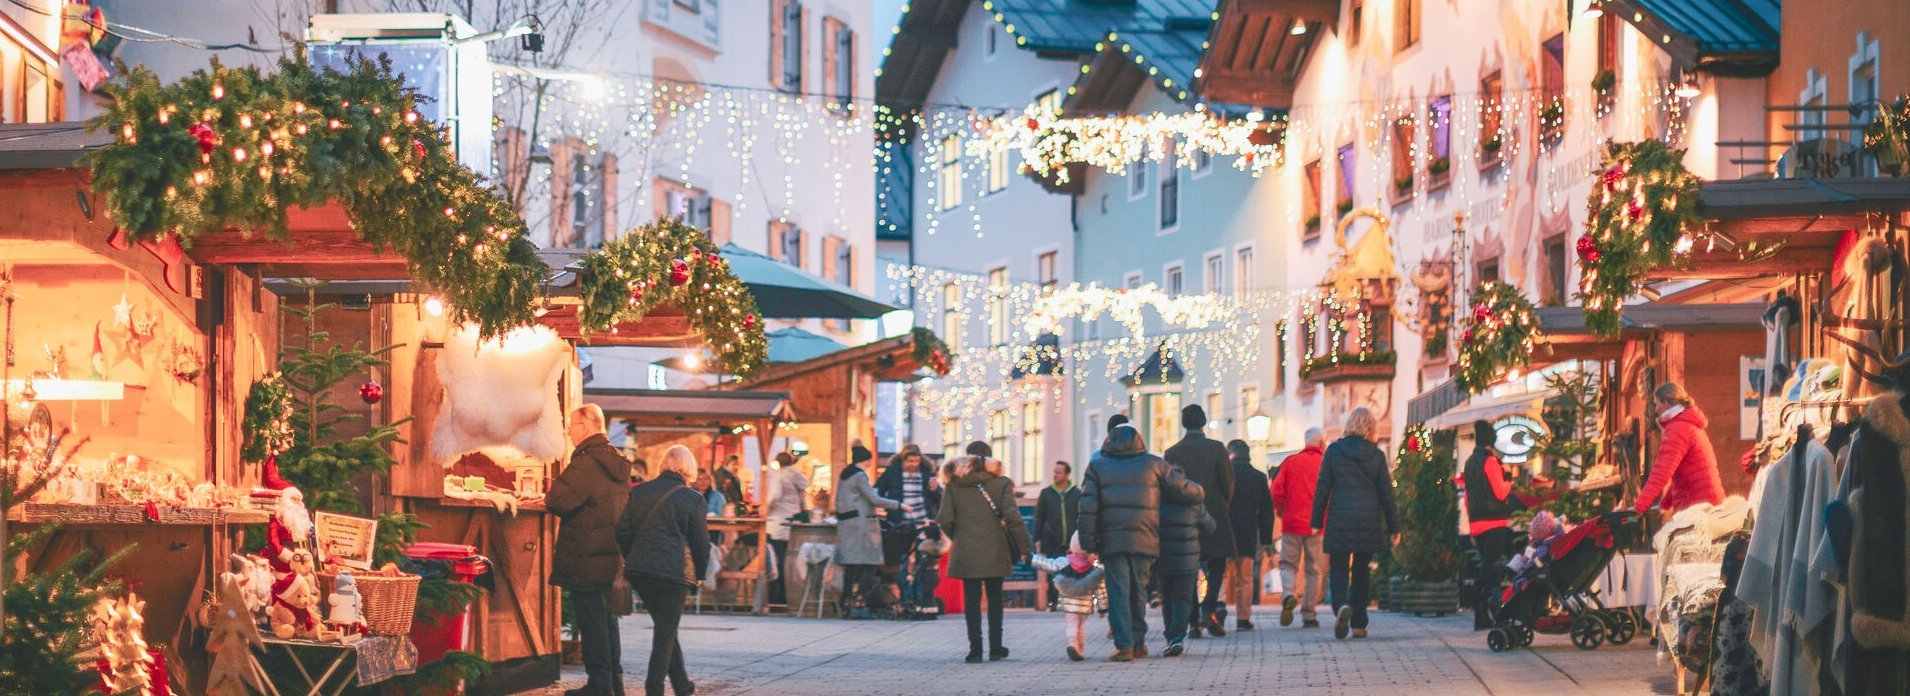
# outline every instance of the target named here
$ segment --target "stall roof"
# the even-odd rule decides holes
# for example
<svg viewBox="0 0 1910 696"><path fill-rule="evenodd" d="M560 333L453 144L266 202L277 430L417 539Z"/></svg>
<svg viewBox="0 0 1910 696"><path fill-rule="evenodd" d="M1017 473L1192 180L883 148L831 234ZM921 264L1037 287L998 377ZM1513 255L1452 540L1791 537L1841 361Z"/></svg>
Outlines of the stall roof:
<svg viewBox="0 0 1910 696"><path fill-rule="evenodd" d="M734 244L726 244L721 249L722 256L728 261L731 272L751 291L762 317L785 319L830 318L841 319L873 319L899 309L869 297L854 289ZM559 294L576 294L578 280L577 262L586 251L579 249L542 249L539 254L549 266L557 271L549 285Z"/></svg>
<svg viewBox="0 0 1910 696"><path fill-rule="evenodd" d="M1423 421L1428 428L1436 430L1461 426L1476 420L1494 421L1513 415L1533 415L1543 407L1544 400L1556 395L1556 390L1544 389L1534 392L1524 392L1507 396L1475 395L1461 404L1436 415L1428 417Z"/></svg>
<svg viewBox="0 0 1910 696"><path fill-rule="evenodd" d="M794 420L788 402L790 393L778 391L651 390L647 389L614 389L585 387L584 403L599 405L607 416L618 418L635 418L684 424L707 424L714 425L762 420Z"/></svg>
<svg viewBox="0 0 1910 696"><path fill-rule="evenodd" d="M1759 328L1765 306L1758 304L1670 304L1648 303L1626 306L1621 321L1622 329L1677 331L1719 331ZM1586 334L1591 332L1585 325L1582 307L1545 307L1535 311L1542 330L1548 334Z"/></svg>
<svg viewBox="0 0 1910 696"><path fill-rule="evenodd" d="M1896 212L1910 209L1910 179L1891 177L1864 177L1843 179L1776 179L1709 181L1701 183L1699 205L1700 214L1711 220L1736 220L1762 218L1847 215L1871 212Z"/></svg>
<svg viewBox="0 0 1910 696"><path fill-rule="evenodd" d="M112 134L101 132L88 132L82 122L67 122L0 125L0 170L28 170L70 168L75 166L79 156L88 151L99 149L111 143Z"/></svg>

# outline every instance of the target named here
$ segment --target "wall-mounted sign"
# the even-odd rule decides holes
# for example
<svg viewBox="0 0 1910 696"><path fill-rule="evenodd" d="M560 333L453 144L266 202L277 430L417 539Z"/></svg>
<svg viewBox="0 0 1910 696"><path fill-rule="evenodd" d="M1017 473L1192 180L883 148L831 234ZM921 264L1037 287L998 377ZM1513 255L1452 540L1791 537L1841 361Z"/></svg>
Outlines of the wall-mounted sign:
<svg viewBox="0 0 1910 696"><path fill-rule="evenodd" d="M1496 421L1493 425L1496 437L1493 447L1503 462L1510 464L1522 464L1530 461L1535 454L1540 441L1547 432L1543 423L1532 418L1524 416L1510 416Z"/></svg>

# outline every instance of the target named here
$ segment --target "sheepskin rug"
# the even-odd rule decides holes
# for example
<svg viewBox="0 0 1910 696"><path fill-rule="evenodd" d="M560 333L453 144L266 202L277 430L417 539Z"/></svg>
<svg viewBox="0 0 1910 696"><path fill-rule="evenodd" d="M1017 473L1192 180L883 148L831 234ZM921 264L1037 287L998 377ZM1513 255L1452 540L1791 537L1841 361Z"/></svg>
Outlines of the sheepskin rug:
<svg viewBox="0 0 1910 696"><path fill-rule="evenodd" d="M510 447L533 459L547 462L559 459L566 453L563 415L560 408L558 385L571 357L569 346L552 331L543 327L519 329L499 340L480 342L474 329L467 327L451 331L437 361L438 377L445 391L443 406L436 419L430 447L433 460L448 467L464 455L481 448Z"/></svg>

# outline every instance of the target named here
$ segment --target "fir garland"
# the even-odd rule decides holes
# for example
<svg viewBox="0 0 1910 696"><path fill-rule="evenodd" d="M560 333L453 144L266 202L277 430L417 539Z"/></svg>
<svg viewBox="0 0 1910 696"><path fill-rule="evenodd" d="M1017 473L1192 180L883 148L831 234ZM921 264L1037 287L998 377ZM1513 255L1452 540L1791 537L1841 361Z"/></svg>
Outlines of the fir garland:
<svg viewBox="0 0 1910 696"><path fill-rule="evenodd" d="M107 86L108 108L88 128L115 134L114 143L83 158L94 174L94 187L119 227L136 240L153 240L175 235L185 247L205 232L233 227L287 240L287 210L342 205L356 234L378 249L391 249L406 259L412 277L442 296L454 321L475 323L486 338L534 321L533 307L548 272L525 233L524 221L478 174L458 163L444 131L415 112L418 96L391 74L388 64L358 63L345 73L310 65L301 51L268 76L253 68L228 68L218 62L168 85L143 66L122 66L119 78Z"/></svg>
<svg viewBox="0 0 1910 696"><path fill-rule="evenodd" d="M1532 304L1512 285L1488 281L1480 284L1473 293L1473 305L1460 338L1455 379L1461 388L1476 393L1496 382L1507 370L1528 365L1536 343L1544 337Z"/></svg>
<svg viewBox="0 0 1910 696"><path fill-rule="evenodd" d="M929 369L938 376L947 376L952 370L952 356L945 342L931 330L925 327L916 326L911 328L912 346L912 356L916 361Z"/></svg>
<svg viewBox="0 0 1910 696"><path fill-rule="evenodd" d="M267 457L291 449L295 440L295 433L291 423L294 412L293 393L281 374L275 371L264 376L251 387L246 398L242 426L245 443L242 453L242 460L250 462L264 461Z"/></svg>
<svg viewBox="0 0 1910 696"><path fill-rule="evenodd" d="M636 321L660 305L669 304L682 310L728 374L743 378L753 376L766 361L767 345L754 297L731 270L714 245L702 231L673 218L659 218L583 256L578 263L582 305L579 311L580 327L587 332L609 331L618 323Z"/></svg>
<svg viewBox="0 0 1910 696"><path fill-rule="evenodd" d="M1879 106L1879 115L1866 127L1863 139L1863 150L1875 158L1881 171L1892 176L1901 176L1910 162L1910 116L1910 98L1900 96L1892 104Z"/></svg>
<svg viewBox="0 0 1910 696"><path fill-rule="evenodd" d="M1683 150L1672 150L1656 139L1639 142L1610 144L1604 160L1605 169L1589 197L1586 229L1577 246L1582 273L1580 292L1587 327L1604 337L1618 333L1625 298L1636 293L1648 271L1673 264L1690 246L1686 230L1702 222L1697 210L1699 180L1682 165Z"/></svg>

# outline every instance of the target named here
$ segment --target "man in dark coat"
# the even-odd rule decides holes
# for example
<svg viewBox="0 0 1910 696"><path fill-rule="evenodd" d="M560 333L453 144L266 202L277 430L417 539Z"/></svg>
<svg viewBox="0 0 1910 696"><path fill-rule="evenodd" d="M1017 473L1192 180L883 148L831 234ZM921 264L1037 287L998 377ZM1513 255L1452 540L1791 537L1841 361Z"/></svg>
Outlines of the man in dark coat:
<svg viewBox="0 0 1910 696"><path fill-rule="evenodd" d="M583 687L565 692L569 695L621 694L620 640L611 606L611 588L623 561L614 531L630 491L631 464L607 441L604 415L599 407L589 404L572 411L567 434L576 448L568 465L553 481L545 502L547 510L561 519L553 554L549 583L569 589L576 609L575 626L582 646L587 682Z"/></svg>
<svg viewBox="0 0 1910 696"><path fill-rule="evenodd" d="M1181 469L1190 480L1200 484L1205 492L1205 509L1217 521L1232 520L1230 508L1235 485L1233 469L1223 443L1203 435L1207 417L1201 405L1190 405L1182 408L1182 423L1187 432L1183 438L1163 453L1167 463ZM1225 607L1220 601L1220 590L1224 582L1227 559L1235 554L1235 541L1231 524L1220 524L1211 532L1201 534L1201 555L1208 584L1206 595L1200 604L1193 637L1200 637L1202 624L1215 636L1224 636Z"/></svg>
<svg viewBox="0 0 1910 696"><path fill-rule="evenodd" d="M1080 497L1079 488L1071 478L1072 467L1067 461L1056 461L1052 468L1053 483L1040 491L1034 513L1033 529L1037 554L1052 557L1066 556L1069 551L1069 540L1076 527ZM1053 588L1051 577L1048 597L1050 608L1058 599L1058 592Z"/></svg>
<svg viewBox="0 0 1910 696"><path fill-rule="evenodd" d="M1252 464L1252 448L1243 440L1231 440L1226 444L1234 474L1235 488L1230 505L1231 523L1236 544L1235 553L1226 560L1226 597L1237 607L1236 630L1252 631L1251 614L1254 602L1258 595L1256 565L1260 550L1270 547L1273 541L1274 516L1268 478Z"/></svg>
<svg viewBox="0 0 1910 696"><path fill-rule="evenodd" d="M1162 503L1196 504L1205 499L1201 488L1159 457L1149 454L1139 433L1122 418L1118 422L1111 418L1108 438L1085 472L1081 487L1081 506L1077 521L1084 551L1100 555L1106 572L1110 623L1116 650L1109 660L1123 663L1146 655L1145 636L1146 585L1149 573L1160 552L1160 512Z"/></svg>

